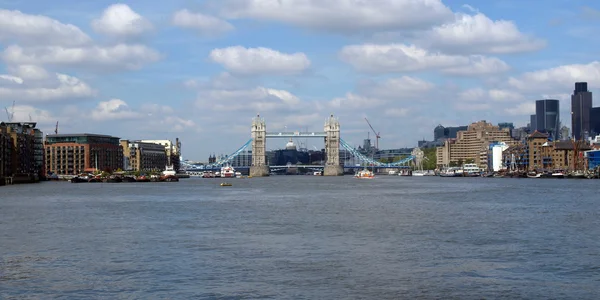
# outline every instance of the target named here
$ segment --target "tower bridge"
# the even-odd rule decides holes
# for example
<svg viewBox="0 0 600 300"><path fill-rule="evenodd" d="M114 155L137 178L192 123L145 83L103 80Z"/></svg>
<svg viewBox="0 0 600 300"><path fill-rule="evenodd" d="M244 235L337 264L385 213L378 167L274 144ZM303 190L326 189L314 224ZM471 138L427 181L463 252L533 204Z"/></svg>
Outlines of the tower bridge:
<svg viewBox="0 0 600 300"><path fill-rule="evenodd" d="M267 139L284 138L320 138L324 139L325 145L325 164L322 166L309 166L312 168L318 167L323 169L323 175L328 176L338 176L343 175L343 168L362 168L362 166L343 166L340 162L340 147L345 149L352 156L370 167L377 168L402 168L415 159L414 155L410 155L402 160L392 163L383 163L367 157L352 147L341 138L340 133L340 122L331 114L325 121L323 132L305 132L295 131L273 132L267 132L265 120L258 115L252 119L251 134L251 138L240 148L230 155L220 159L214 163L187 171L189 174L198 172L198 169L203 170L213 170L230 163L236 157L245 151L248 147L252 146L252 152L251 165L249 166L249 174L255 177L268 176L271 168L284 166L268 166L266 156L266 147ZM186 169L195 167L182 162L182 166Z"/></svg>

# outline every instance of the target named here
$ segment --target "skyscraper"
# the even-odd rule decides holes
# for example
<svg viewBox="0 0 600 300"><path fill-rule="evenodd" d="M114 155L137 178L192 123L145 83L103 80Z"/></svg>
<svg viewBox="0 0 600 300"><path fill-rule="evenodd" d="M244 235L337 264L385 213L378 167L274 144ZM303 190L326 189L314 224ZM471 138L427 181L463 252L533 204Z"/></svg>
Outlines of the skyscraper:
<svg viewBox="0 0 600 300"><path fill-rule="evenodd" d="M587 90L587 82L576 82L574 91L571 100L572 138L579 140L585 138L585 136L590 134L590 123L592 103L592 93Z"/></svg>
<svg viewBox="0 0 600 300"><path fill-rule="evenodd" d="M560 129L559 100L551 99L547 99L543 100L536 100L536 125L535 127L537 131L548 133L553 139L558 140L558 136Z"/></svg>
<svg viewBox="0 0 600 300"><path fill-rule="evenodd" d="M533 132L537 129L537 121L536 114L532 114L534 115L530 115L530 118L529 129L532 133Z"/></svg>

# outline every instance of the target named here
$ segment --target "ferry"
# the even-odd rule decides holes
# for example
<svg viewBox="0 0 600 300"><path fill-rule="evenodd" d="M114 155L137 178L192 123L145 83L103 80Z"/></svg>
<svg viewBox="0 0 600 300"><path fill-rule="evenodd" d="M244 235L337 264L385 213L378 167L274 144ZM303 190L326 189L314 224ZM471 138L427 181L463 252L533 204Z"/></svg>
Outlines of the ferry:
<svg viewBox="0 0 600 300"><path fill-rule="evenodd" d="M235 177L236 173L234 168L228 165L222 167L220 173L220 177L225 178L231 178Z"/></svg>
<svg viewBox="0 0 600 300"><path fill-rule="evenodd" d="M370 179L374 178L374 173L370 171L365 168L365 169L362 170L358 172L354 175L355 178L364 179Z"/></svg>
<svg viewBox="0 0 600 300"><path fill-rule="evenodd" d="M468 164L464 164L463 167L463 176L470 177L477 177L481 175L481 169L476 165L478 164L470 163Z"/></svg>

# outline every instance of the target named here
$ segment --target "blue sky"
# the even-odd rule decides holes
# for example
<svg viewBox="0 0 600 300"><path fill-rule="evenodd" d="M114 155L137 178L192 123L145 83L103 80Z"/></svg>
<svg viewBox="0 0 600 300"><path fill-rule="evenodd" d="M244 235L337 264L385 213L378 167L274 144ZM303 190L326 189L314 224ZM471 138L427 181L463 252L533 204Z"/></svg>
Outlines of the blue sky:
<svg viewBox="0 0 600 300"><path fill-rule="evenodd" d="M465 125L475 121L513 122L519 127L527 124L536 99L552 98L561 100L562 123L569 126L570 95L576 81L587 81L594 94L600 85L599 41L593 38L600 28L600 4L595 1L532 1L342 0L319 1L315 0L125 1L38 1L0 0L0 107L10 107L15 100L14 121L37 121L42 129L50 134L58 120L60 133L88 132L114 135L128 139L182 139L184 158L204 161L210 153L229 154L249 140L251 119L257 113L266 118L268 131L300 129L320 131L327 116L332 113L340 119L343 140L358 146L370 130L364 118L368 118L381 135L380 148L413 147L420 138L431 139L435 125ZM323 147L323 141L309 139L307 147ZM280 148L286 141L271 141L268 148Z"/></svg>

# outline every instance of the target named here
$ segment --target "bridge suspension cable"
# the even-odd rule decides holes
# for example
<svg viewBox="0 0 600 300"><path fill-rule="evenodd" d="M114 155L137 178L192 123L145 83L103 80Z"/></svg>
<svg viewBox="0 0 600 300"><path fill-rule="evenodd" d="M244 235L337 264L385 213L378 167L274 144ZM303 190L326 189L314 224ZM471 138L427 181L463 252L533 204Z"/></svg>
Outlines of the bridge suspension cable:
<svg viewBox="0 0 600 300"><path fill-rule="evenodd" d="M344 141L345 140L340 139L340 145L345 149L351 153L352 155L362 161L366 162L371 165L378 166L387 166L391 167L403 165L409 162L414 160L415 157L411 155L399 161L392 163L385 163L377 161L366 156L359 152L354 148Z"/></svg>

